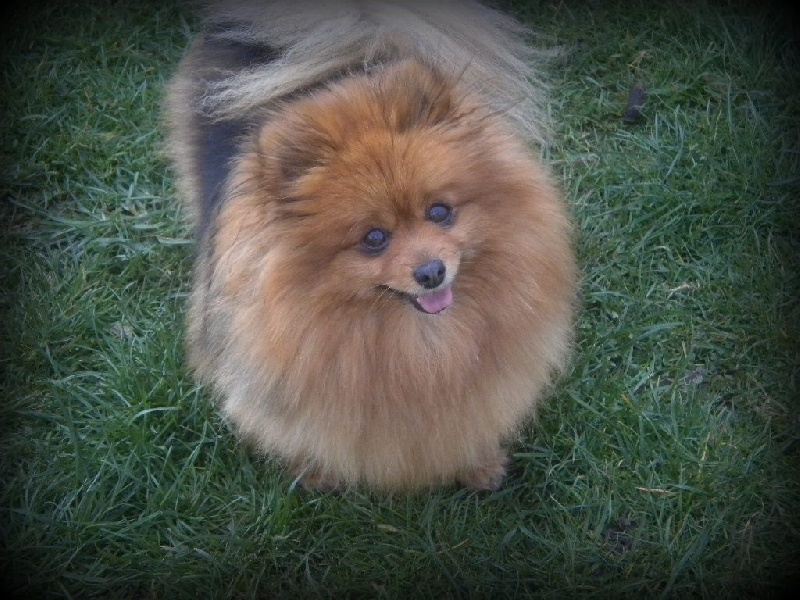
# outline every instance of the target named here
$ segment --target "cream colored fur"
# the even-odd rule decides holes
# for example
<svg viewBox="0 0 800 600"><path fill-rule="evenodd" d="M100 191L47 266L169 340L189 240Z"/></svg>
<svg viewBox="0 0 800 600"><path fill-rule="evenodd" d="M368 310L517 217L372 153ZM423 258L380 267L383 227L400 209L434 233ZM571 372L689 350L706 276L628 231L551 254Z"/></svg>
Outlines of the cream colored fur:
<svg viewBox="0 0 800 600"><path fill-rule="evenodd" d="M506 15L469 0L331 0L279 0L272 2L237 0L210 12L212 22L229 23L238 19L247 24L225 33L227 39L250 44L265 44L285 50L279 59L270 64L230 74L211 85L203 101L205 111L220 117L239 115L285 95L325 80L343 71L366 69L383 62L414 58L442 73L457 76L471 90L482 95L493 110L507 115L532 141L541 144L546 140L549 130L545 99L546 95L540 67L547 54L530 46L531 32Z"/></svg>

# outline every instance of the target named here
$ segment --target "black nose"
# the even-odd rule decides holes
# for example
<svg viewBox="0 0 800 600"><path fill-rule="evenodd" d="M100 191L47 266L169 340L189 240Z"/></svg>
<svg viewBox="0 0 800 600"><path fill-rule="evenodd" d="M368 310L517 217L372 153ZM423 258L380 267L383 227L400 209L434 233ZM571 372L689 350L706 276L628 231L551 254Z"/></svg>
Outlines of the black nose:
<svg viewBox="0 0 800 600"><path fill-rule="evenodd" d="M432 289L437 287L444 281L446 272L445 264L441 260L436 259L416 267L413 272L413 276L417 283L428 289Z"/></svg>

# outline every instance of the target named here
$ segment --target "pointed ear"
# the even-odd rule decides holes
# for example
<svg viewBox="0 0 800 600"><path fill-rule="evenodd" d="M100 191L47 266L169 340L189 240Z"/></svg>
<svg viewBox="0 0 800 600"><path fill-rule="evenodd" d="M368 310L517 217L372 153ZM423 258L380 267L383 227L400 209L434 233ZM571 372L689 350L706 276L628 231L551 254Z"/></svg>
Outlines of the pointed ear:
<svg viewBox="0 0 800 600"><path fill-rule="evenodd" d="M266 169L266 174L273 186L283 194L290 195L295 183L304 175L316 166L324 164L326 160L336 149L333 139L320 123L316 123L306 115L296 112L290 112L264 126L259 135L258 150Z"/></svg>
<svg viewBox="0 0 800 600"><path fill-rule="evenodd" d="M408 60L392 67L387 71L380 82L381 98L396 130L401 132L420 127L433 126L456 116L457 104L454 98L454 81L414 60Z"/></svg>
<svg viewBox="0 0 800 600"><path fill-rule="evenodd" d="M289 135L283 136L275 157L275 161L281 177L286 183L293 183L313 168L323 163L324 156L328 153L329 149L324 136L317 135L312 131L298 132Z"/></svg>

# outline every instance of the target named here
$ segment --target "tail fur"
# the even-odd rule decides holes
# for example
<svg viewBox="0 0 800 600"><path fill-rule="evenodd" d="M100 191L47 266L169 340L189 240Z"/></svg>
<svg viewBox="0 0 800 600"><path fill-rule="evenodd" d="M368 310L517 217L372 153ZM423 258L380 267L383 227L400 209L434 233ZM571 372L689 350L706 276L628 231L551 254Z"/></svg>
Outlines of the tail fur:
<svg viewBox="0 0 800 600"><path fill-rule="evenodd" d="M247 47L266 47L275 50L275 60L224 73L208 84L200 100L202 112L214 118L226 119L240 116L280 98L345 72L372 68L391 61L413 58L443 73L457 76L471 89L481 94L496 112L507 115L530 140L541 145L546 141L549 128L545 103L546 89L538 67L544 57L544 52L533 49L529 42L530 31L508 16L471 0L278 0L267 3L257 0L233 0L212 5L209 10L210 31L218 40Z"/></svg>

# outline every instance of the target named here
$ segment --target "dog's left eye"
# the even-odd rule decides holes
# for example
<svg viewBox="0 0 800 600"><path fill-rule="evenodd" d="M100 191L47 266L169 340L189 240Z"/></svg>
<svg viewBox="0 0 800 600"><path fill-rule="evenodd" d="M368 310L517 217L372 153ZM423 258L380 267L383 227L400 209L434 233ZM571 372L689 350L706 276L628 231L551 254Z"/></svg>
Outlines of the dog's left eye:
<svg viewBox="0 0 800 600"><path fill-rule="evenodd" d="M454 218L454 213L453 209L450 205L443 203L434 203L428 208L427 215L427 219L444 227L452 225Z"/></svg>

